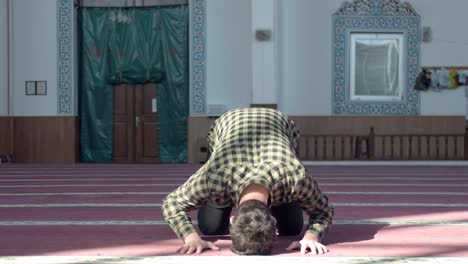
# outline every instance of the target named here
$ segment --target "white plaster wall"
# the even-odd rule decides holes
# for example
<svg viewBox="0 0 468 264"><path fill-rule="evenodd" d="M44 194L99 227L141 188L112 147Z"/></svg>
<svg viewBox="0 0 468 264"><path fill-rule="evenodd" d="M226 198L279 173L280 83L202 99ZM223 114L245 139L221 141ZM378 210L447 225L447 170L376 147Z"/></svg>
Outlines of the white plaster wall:
<svg viewBox="0 0 468 264"><path fill-rule="evenodd" d="M13 74L12 95L13 115L18 116L48 116L57 114L57 4L56 0L13 0L12 3L13 48L12 55L13 64L12 69ZM25 96L25 80L43 80L47 81L47 96Z"/></svg>
<svg viewBox="0 0 468 264"><path fill-rule="evenodd" d="M252 3L252 31L251 35L253 39L252 42L252 99L252 103L259 104L277 104L278 100L278 73L277 69L278 63L278 55L277 51L279 36L276 23L277 15L278 0L254 0ZM267 41L259 41L254 38L255 31L260 29L271 30L272 34L271 40Z"/></svg>
<svg viewBox="0 0 468 264"><path fill-rule="evenodd" d="M340 6L343 0L294 0L292 1L280 1L279 13L279 24L281 37L279 61L280 69L280 110L290 115L332 115L331 99L332 91L331 75L332 71L332 25L331 16Z"/></svg>
<svg viewBox="0 0 468 264"><path fill-rule="evenodd" d="M252 47L251 24L251 0L206 0L207 65L207 77L206 84L208 104L221 104L226 105L228 109L247 106L251 103L252 93L252 66L251 53Z"/></svg>
<svg viewBox="0 0 468 264"><path fill-rule="evenodd" d="M426 66L468 66L468 16L466 13L468 9L468 1L464 0L452 0L448 1L428 0L411 0L409 1L421 16L423 26L430 26L433 33L433 40L428 43L422 43L421 48L421 65ZM427 92L421 93L421 115L465 115L465 105L464 90L462 87L455 90L447 90L440 92Z"/></svg>
<svg viewBox="0 0 468 264"><path fill-rule="evenodd" d="M0 0L0 116L7 115L8 113L8 80L7 73L8 75L8 70L7 53L8 55L7 46L8 39L7 16L7 0Z"/></svg>

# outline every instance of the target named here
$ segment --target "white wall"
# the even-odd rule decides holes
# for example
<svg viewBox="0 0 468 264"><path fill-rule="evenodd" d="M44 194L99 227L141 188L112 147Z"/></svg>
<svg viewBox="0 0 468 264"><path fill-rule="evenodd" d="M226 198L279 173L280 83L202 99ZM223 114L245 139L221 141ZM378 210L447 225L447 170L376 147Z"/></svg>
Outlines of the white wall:
<svg viewBox="0 0 468 264"><path fill-rule="evenodd" d="M332 115L332 15L340 6L344 0L289 0L279 2L279 65L279 109L291 115ZM223 102L230 108L241 107L249 103L251 91L250 82L246 80L251 78L250 53L251 37L248 33L251 27L251 18L248 17L251 0L207 0L208 4L207 14L208 58L207 82L208 104ZM435 40L421 45L421 62L422 66L468 65L468 36L466 27L468 23L468 1L464 0L409 0L422 19L422 25L431 26ZM421 115L465 115L464 89L460 88L439 93L430 91L421 93Z"/></svg>
<svg viewBox="0 0 468 264"><path fill-rule="evenodd" d="M290 115L332 115L332 84L331 80L332 70L332 14L341 6L342 0L322 0L318 1L302 0L280 1L280 28L282 39L280 46L280 89L281 93L280 100L280 110Z"/></svg>
<svg viewBox="0 0 468 264"><path fill-rule="evenodd" d="M57 114L57 4L56 0L12 0L13 36L12 35L13 47L12 56L13 64L12 68L13 76L12 92L13 115L18 116L45 116ZM43 80L47 81L47 96L25 96L25 80Z"/></svg>
<svg viewBox="0 0 468 264"><path fill-rule="evenodd" d="M206 14L207 46L207 104L221 104L226 105L228 109L247 106L251 103L252 93L252 78L251 53L252 47L251 24L251 0L206 0L207 9Z"/></svg>
<svg viewBox="0 0 468 264"><path fill-rule="evenodd" d="M252 2L252 23L251 27L252 49L252 104L277 104L278 102L279 79L278 70L278 46L280 38L277 26L277 18L278 2L281 0L256 0ZM271 30L272 34L270 41L262 41L254 40L255 31L260 29L267 30Z"/></svg>
<svg viewBox="0 0 468 264"><path fill-rule="evenodd" d="M453 0L447 1L429 0L413 0L409 1L421 16L423 26L430 26L433 33L433 40L429 43L422 43L421 48L421 64L424 66L468 66L468 15L465 13L468 9L468 1L464 0ZM462 87L455 90L447 90L440 92L429 92L421 93L421 115L465 115L465 105L464 90Z"/></svg>
<svg viewBox="0 0 468 264"><path fill-rule="evenodd" d="M8 39L7 16L7 0L0 0L0 116L8 114L8 91L7 93L8 85L8 80L7 76L8 70L7 53L8 55L7 46Z"/></svg>

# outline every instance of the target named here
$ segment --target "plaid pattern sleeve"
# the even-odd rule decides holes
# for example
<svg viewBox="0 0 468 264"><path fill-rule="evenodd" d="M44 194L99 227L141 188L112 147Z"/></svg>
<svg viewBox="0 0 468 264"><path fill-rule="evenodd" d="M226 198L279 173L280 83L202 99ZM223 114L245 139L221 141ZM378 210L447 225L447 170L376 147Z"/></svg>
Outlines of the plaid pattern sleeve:
<svg viewBox="0 0 468 264"><path fill-rule="evenodd" d="M191 222L191 218L188 216L187 212L198 208L206 202L209 198L209 192L207 185L204 168L202 167L186 181L186 182L171 193L163 200L162 211L165 219L169 224L172 229L180 239L184 240L186 236L194 232L196 232Z"/></svg>
<svg viewBox="0 0 468 264"><path fill-rule="evenodd" d="M308 174L305 170L305 174L309 177L304 177L303 187L298 200L299 203L309 216L309 222L307 228L307 232L311 232L317 235L320 241L325 235L329 229L332 224L332 220L334 215L334 210L333 206L329 203L328 198L325 194L322 193L317 184Z"/></svg>
<svg viewBox="0 0 468 264"><path fill-rule="evenodd" d="M211 126L209 131L208 133L207 140L209 148L209 153L213 153L214 149L214 146L216 146L218 142L217 131L217 124L219 119L216 119Z"/></svg>

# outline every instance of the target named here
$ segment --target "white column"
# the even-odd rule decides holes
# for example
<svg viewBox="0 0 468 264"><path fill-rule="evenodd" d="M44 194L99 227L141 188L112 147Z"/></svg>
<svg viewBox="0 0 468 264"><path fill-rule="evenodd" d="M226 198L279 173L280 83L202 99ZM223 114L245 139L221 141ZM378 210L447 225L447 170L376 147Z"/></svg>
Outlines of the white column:
<svg viewBox="0 0 468 264"><path fill-rule="evenodd" d="M0 62L0 116L8 115L8 66L8 5L8 0L0 0Z"/></svg>
<svg viewBox="0 0 468 264"><path fill-rule="evenodd" d="M278 48L279 44L277 19L278 9L278 0L252 0L252 83L252 104L277 104L278 102L279 85L278 70ZM255 34L257 30L266 30L271 32L271 40L260 41L255 38Z"/></svg>

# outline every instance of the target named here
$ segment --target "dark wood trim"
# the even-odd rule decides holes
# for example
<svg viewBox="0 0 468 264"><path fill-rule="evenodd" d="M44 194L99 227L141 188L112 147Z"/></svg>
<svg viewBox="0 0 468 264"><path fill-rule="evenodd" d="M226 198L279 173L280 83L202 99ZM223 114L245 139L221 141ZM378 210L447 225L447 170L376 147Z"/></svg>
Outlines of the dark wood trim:
<svg viewBox="0 0 468 264"><path fill-rule="evenodd" d="M266 108L277 109L277 104L251 104L250 107L257 107Z"/></svg>

